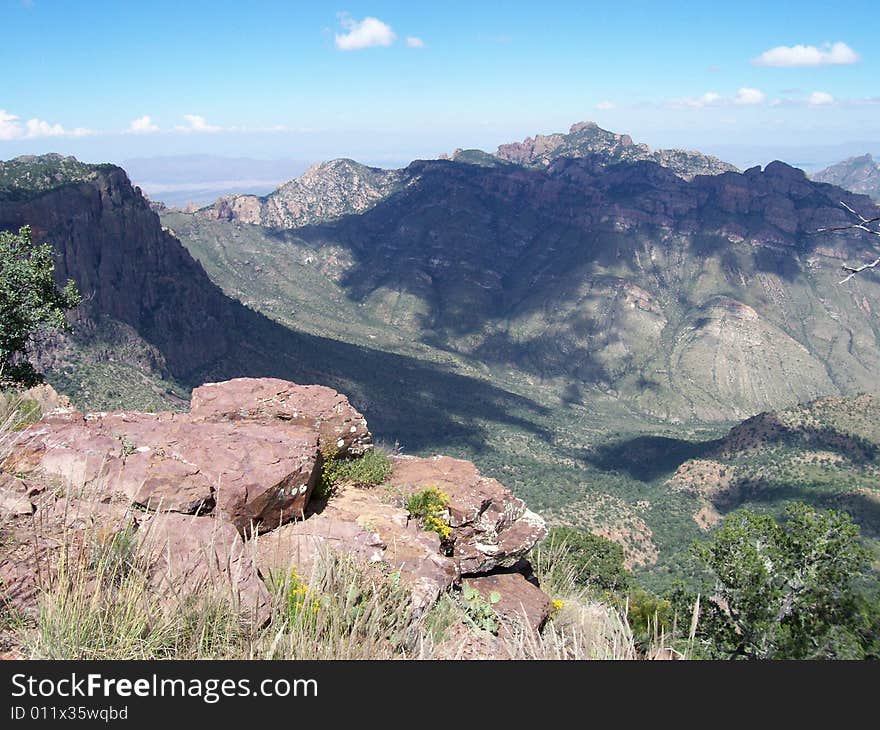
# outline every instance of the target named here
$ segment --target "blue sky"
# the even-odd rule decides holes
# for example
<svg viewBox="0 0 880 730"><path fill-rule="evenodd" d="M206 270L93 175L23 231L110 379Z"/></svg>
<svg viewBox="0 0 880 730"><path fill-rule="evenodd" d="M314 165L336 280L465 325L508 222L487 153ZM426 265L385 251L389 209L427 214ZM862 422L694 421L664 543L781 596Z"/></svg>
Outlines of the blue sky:
<svg viewBox="0 0 880 730"><path fill-rule="evenodd" d="M539 132L563 130L575 121L588 119L652 145L716 149L723 146L816 148L845 144L880 149L880 53L876 39L876 2L775 2L698 3L638 2L390 2L200 1L0 0L0 69L0 157L60 150L90 160L196 153L313 160L344 156L389 164L471 145L486 148Z"/></svg>

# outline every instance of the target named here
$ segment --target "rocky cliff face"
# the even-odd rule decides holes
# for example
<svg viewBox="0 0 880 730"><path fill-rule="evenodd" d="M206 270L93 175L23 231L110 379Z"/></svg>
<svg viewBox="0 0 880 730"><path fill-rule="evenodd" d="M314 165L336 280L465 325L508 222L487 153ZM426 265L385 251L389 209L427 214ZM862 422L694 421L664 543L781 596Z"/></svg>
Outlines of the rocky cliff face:
<svg viewBox="0 0 880 730"><path fill-rule="evenodd" d="M500 145L496 153L498 158L526 166L547 167L554 159L563 158L592 157L603 160L605 164L646 160L655 162L687 180L697 175L712 175L725 172L738 171L736 167L713 157L698 152L673 149L652 151L647 145L635 143L629 135L619 135L600 128L594 122L580 122L571 126L568 134L558 133L527 138L522 142Z"/></svg>
<svg viewBox="0 0 880 730"><path fill-rule="evenodd" d="M224 197L198 213L202 216L278 228L292 228L335 219L343 215L361 213L396 191L404 184L405 176L402 171L368 167L347 159L339 159L313 166L301 176L284 184L272 193L262 198L248 195Z"/></svg>
<svg viewBox="0 0 880 730"><path fill-rule="evenodd" d="M107 316L133 328L142 338L160 350L171 373L183 376L221 357L230 347L229 332L235 329L235 316L228 299L210 282L202 268L169 232L163 229L156 214L120 168L108 165L90 166L55 155L34 158L20 158L4 165L0 180L0 228L13 229L30 224L36 241L51 241L57 253L56 276L60 283L72 277L85 300L79 314L89 317Z"/></svg>
<svg viewBox="0 0 880 730"><path fill-rule="evenodd" d="M869 196L875 200L880 202L880 163L876 162L869 153L842 161L812 175L812 179L821 182L832 184L851 191Z"/></svg>

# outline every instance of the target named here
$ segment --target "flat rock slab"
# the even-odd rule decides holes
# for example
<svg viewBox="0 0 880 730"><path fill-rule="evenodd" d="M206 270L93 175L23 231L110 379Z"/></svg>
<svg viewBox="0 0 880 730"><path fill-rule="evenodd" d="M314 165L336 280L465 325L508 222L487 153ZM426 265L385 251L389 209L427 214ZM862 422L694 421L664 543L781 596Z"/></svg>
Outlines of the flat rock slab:
<svg viewBox="0 0 880 730"><path fill-rule="evenodd" d="M462 583L476 589L487 602L493 593L500 597L492 607L503 624L510 630L524 629L534 632L540 632L550 615L552 608L551 599L540 589L519 572L500 572L465 578Z"/></svg>
<svg viewBox="0 0 880 730"><path fill-rule="evenodd" d="M349 402L345 396L330 388L318 385L301 385L288 381L270 378L239 378L217 383L209 383L195 389L192 394L191 414L196 419L290 423L314 429L320 434L321 447L324 452L344 457L361 455L372 447L372 438L365 419Z"/></svg>
<svg viewBox="0 0 880 730"><path fill-rule="evenodd" d="M333 551L340 555L349 555L368 564L381 564L388 572L399 572L402 581L409 586L412 597L412 608L417 613L424 611L459 578L455 561L441 554L439 537L435 533L423 531L404 510L381 500L379 492L350 487L335 495L321 512L258 537L256 541L256 562L264 578L269 573L284 575L293 569L307 581L325 551Z"/></svg>
<svg viewBox="0 0 880 730"><path fill-rule="evenodd" d="M201 599L210 596L230 601L247 617L258 623L268 621L271 604L271 598L257 571L238 531L230 524L211 516L193 516L174 513L160 513L150 517L137 531L139 546L150 559L150 579L151 591L173 609L190 594Z"/></svg>
<svg viewBox="0 0 880 730"><path fill-rule="evenodd" d="M186 414L109 413L86 416L75 412L43 420L24 431L2 467L4 471L53 477L69 488L103 489L108 496L122 494L136 504L152 510L188 513L208 513L215 509L242 533L272 528L302 514L321 472L317 432L292 424L209 422L194 420Z"/></svg>
<svg viewBox="0 0 880 730"><path fill-rule="evenodd" d="M527 509L524 503L498 481L483 476L471 462L444 456L425 458L400 456L393 459L390 486L406 496L423 491L429 487L437 487L449 497L448 511L453 541L453 556L462 574L486 573L498 567L513 566L536 544L546 536L547 529L543 518Z"/></svg>

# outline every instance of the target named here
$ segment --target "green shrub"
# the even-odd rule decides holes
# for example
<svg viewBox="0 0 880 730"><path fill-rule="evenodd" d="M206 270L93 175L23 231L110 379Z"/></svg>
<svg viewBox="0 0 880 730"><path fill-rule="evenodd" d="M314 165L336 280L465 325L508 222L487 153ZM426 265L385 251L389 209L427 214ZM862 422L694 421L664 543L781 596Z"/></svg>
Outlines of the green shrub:
<svg viewBox="0 0 880 730"><path fill-rule="evenodd" d="M845 513L829 510L823 513L806 504L794 503L787 508L785 522L778 523L773 517L743 510L729 515L711 540L695 545L695 553L705 569L698 637L709 656L754 659L785 659L862 658L877 649L869 628L877 619L861 609L865 604L855 585L869 565L869 554L859 543L859 529Z"/></svg>
<svg viewBox="0 0 880 730"><path fill-rule="evenodd" d="M492 591L487 599L482 596L479 591L466 584L462 587L461 600L466 620L477 628L497 635L500 627L497 615L492 607L500 601L501 597L499 593Z"/></svg>
<svg viewBox="0 0 880 730"><path fill-rule="evenodd" d="M437 533L443 540L448 539L451 533L451 528L448 522L448 515L447 506L450 498L436 486L430 486L421 492L410 495L406 502L406 508L412 516L418 519L423 529Z"/></svg>
<svg viewBox="0 0 880 730"><path fill-rule="evenodd" d="M314 497L318 499L326 499L335 488L344 484L360 487L368 487L377 486L385 482L391 474L391 463L389 457L375 448L358 457L352 458L338 458L335 452L324 453L324 461L320 480L314 491Z"/></svg>
<svg viewBox="0 0 880 730"><path fill-rule="evenodd" d="M632 575L624 566L624 552L620 545L606 538L584 531L563 527L552 527L547 538L537 550L556 554L554 569L570 572L576 584L601 592L616 594L623 594L632 584Z"/></svg>

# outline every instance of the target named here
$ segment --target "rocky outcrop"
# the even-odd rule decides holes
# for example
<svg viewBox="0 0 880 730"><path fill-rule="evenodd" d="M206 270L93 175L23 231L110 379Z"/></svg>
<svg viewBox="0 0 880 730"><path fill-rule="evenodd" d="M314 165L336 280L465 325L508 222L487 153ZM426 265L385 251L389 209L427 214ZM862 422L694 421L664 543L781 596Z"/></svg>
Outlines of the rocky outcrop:
<svg viewBox="0 0 880 730"><path fill-rule="evenodd" d="M491 603L495 599L492 605L504 628L512 632L518 631L539 632L545 625L552 612L552 604L547 595L521 572L511 570L470 577L463 580L463 584L472 587L487 601Z"/></svg>
<svg viewBox="0 0 880 730"><path fill-rule="evenodd" d="M339 457L360 456L372 447L372 437L363 416L349 404L347 398L330 388L318 385L301 386L284 380L268 378L239 378L219 383L210 383L195 389L192 395L191 413L193 417L209 420L227 420L251 422L278 422L303 426L318 431L323 453Z"/></svg>
<svg viewBox="0 0 880 730"><path fill-rule="evenodd" d="M543 519L526 508L524 502L516 497L498 481L482 476L471 462L443 456L420 458L404 456L394 459L390 486L404 495L411 495L432 487L439 488L448 498L449 524L451 528L452 556L462 574L484 573L498 567L508 567L518 562L534 545L545 537L547 529Z"/></svg>
<svg viewBox="0 0 880 730"><path fill-rule="evenodd" d="M179 605L181 593L210 595L218 599L227 598L247 618L262 624L268 619L271 599L239 534L230 524L211 516L202 517L168 513L152 515L138 531L140 546L150 557L150 584L155 594L170 606Z"/></svg>
<svg viewBox="0 0 880 730"><path fill-rule="evenodd" d="M652 161L686 179L691 179L697 175L712 175L738 170L735 166L699 152L674 149L663 149L652 151L647 145L635 143L629 135L612 133L599 127L594 122L580 122L571 126L568 134L557 133L526 138L524 141L500 145L495 155L500 159L527 166L546 167L555 159L566 158L592 157L607 165L623 162Z"/></svg>
<svg viewBox="0 0 880 730"><path fill-rule="evenodd" d="M286 575L291 570L307 578L314 571L316 563L327 551L354 557L368 564L383 564L392 572L397 572L410 589L414 613L421 613L433 604L441 593L456 583L460 575L456 561L443 555L438 534L422 530L405 509L383 501L377 490L347 488L332 497L322 511L303 520L286 525L257 539L256 562L262 572Z"/></svg>
<svg viewBox="0 0 880 730"><path fill-rule="evenodd" d="M266 621L271 601L265 583L275 586L293 573L307 581L331 552L398 579L410 592L412 613L421 615L446 591L460 584L462 573L474 577L474 587L502 593L499 615L505 621L515 614L538 631L547 599L537 587L501 573L524 557L546 533L544 522L499 482L482 476L472 463L447 457L395 458L386 485L370 488L341 483L329 497L310 505L310 497L322 470L321 440L335 449L335 458L357 459L373 446L365 419L335 390L271 379L239 379L196 388L190 413L81 413L71 408L57 408L19 434L0 466L0 518L11 527L12 547L0 562L0 575L6 598L20 607L32 606L43 574L51 574L70 540L86 549L89 539L105 541L122 530L134 531L140 551L148 556L150 590L168 608L183 595L213 591L229 597L254 621ZM427 530L405 509L406 497L431 485L447 494L449 536Z"/></svg>
<svg viewBox="0 0 880 730"><path fill-rule="evenodd" d="M404 184L405 176L402 171L368 167L348 159L339 159L314 165L301 176L284 184L265 197L246 195L225 196L212 205L197 212L198 216L278 228L293 228L332 220L344 215L361 213L395 192Z"/></svg>
<svg viewBox="0 0 880 730"><path fill-rule="evenodd" d="M266 530L301 515L320 473L320 456L316 432L293 425L220 422L203 422L185 414L153 414L121 413L84 416L76 411L52 416L26 430L2 466L5 471L28 475L35 474L61 479L67 485L92 489L99 485L108 494L122 495L145 509L193 514L216 511L243 534L254 528Z"/></svg>

